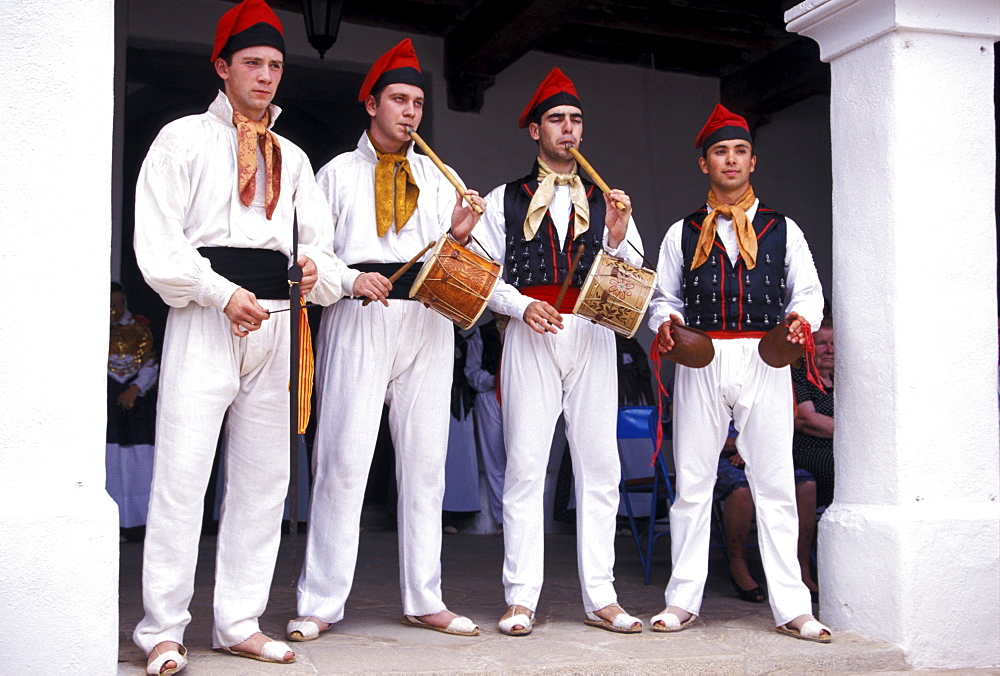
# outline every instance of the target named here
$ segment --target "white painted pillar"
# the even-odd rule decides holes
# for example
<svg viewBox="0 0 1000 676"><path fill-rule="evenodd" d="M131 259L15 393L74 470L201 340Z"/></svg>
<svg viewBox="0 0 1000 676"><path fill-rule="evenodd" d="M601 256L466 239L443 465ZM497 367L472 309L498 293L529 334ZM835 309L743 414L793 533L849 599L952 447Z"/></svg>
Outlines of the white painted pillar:
<svg viewBox="0 0 1000 676"><path fill-rule="evenodd" d="M0 62L6 64L0 168L3 208L0 230L0 285L4 290L0 343L0 674L116 673L118 649L118 520L116 507L105 491L104 449L109 281L113 51L113 0L22 0L0 3Z"/></svg>
<svg viewBox="0 0 1000 676"><path fill-rule="evenodd" d="M820 524L821 615L829 624L900 644L915 667L971 667L1000 665L1000 472L998 466L997 339L993 42L1000 36L1000 1L983 0L807 0L785 13L788 29L816 40L832 69L833 268L837 363L836 497Z"/></svg>

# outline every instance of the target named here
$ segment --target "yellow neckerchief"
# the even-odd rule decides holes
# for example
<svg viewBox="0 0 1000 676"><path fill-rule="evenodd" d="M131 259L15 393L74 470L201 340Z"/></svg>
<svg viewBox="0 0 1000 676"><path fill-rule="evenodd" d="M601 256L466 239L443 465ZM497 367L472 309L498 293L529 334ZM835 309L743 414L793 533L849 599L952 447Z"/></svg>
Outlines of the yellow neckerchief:
<svg viewBox="0 0 1000 676"><path fill-rule="evenodd" d="M539 169L537 178L540 183L530 201L523 227L524 236L526 241L533 239L551 203L556 185L569 185L571 200L574 207L574 226L572 236L573 241L589 229L589 204L586 198L586 191L575 166L572 174L560 174L553 172L539 157L538 162Z"/></svg>
<svg viewBox="0 0 1000 676"><path fill-rule="evenodd" d="M268 128L269 116L266 112L261 121L252 121L234 109L233 122L237 130L237 176L240 201L245 206L251 206L256 193L257 149L259 143L264 158L265 168L265 214L267 219L271 219L280 194L281 158L280 146L276 137Z"/></svg>
<svg viewBox="0 0 1000 676"><path fill-rule="evenodd" d="M384 237L395 219L397 233L405 225L415 211L419 194L419 189L412 175L409 162L406 155L410 142L406 143L399 153L389 153L381 149L374 140L370 133L366 131L368 138L376 152L377 162L375 170L375 187L374 192L377 232L379 237Z"/></svg>
<svg viewBox="0 0 1000 676"><path fill-rule="evenodd" d="M721 215L732 220L737 239L739 251L748 270L755 268L758 246L756 234L745 212L753 206L756 197L750 185L735 205L724 205L717 200L711 189L708 193L707 204L712 209L704 219L691 266L691 270L696 269L708 259L716 234L718 216Z"/></svg>

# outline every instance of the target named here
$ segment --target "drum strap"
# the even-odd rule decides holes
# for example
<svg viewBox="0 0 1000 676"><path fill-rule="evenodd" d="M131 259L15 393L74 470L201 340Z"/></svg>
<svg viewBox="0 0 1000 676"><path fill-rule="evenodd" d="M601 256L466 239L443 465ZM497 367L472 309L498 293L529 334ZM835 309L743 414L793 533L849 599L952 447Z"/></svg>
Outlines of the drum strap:
<svg viewBox="0 0 1000 676"><path fill-rule="evenodd" d="M420 273L422 265L413 265L395 282L387 297L393 299L410 300L409 292L414 282ZM350 266L364 273L369 272L376 272L389 278L406 263L363 263Z"/></svg>

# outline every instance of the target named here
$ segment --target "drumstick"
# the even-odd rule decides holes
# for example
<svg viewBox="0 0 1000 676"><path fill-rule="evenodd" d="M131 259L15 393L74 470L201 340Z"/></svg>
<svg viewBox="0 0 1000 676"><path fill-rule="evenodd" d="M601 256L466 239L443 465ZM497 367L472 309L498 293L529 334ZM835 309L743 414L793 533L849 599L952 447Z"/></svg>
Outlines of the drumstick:
<svg viewBox="0 0 1000 676"><path fill-rule="evenodd" d="M435 246L436 242L432 241L423 249L405 264L396 271L388 280L391 284L396 282L402 275L430 250ZM363 307L369 305L373 300L367 297L362 303Z"/></svg>
<svg viewBox="0 0 1000 676"><path fill-rule="evenodd" d="M466 188L458 180L436 154L417 133L414 129L407 127L408 132L418 146L432 161L447 179L465 199L473 210L477 213L482 214L484 210L480 206L474 203L469 195L465 195Z"/></svg>
<svg viewBox="0 0 1000 676"><path fill-rule="evenodd" d="M609 195L611 190L607 183L597 173L592 166L576 148L570 143L566 143L566 147L576 160L594 181L605 195ZM627 207L619 201L615 200L615 205L620 211L624 212Z"/></svg>
<svg viewBox="0 0 1000 676"><path fill-rule="evenodd" d="M574 273L584 250L584 245L582 242L578 247L577 251L571 262L568 272L555 302L555 309L558 311L564 297L571 282Z"/></svg>

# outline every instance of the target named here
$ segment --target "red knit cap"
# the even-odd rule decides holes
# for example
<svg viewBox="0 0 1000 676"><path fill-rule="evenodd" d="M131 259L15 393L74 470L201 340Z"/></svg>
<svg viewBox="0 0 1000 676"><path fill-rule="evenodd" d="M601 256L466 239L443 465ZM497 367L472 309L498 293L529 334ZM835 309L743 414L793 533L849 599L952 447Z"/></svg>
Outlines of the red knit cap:
<svg viewBox="0 0 1000 676"><path fill-rule="evenodd" d="M558 68L553 68L539 86L534 95L520 116L518 122L520 128L527 128L530 122L539 122L542 114L549 109L562 105L572 105L582 109L582 104L572 81Z"/></svg>
<svg viewBox="0 0 1000 676"><path fill-rule="evenodd" d="M214 62L223 53L228 55L245 48L255 46L268 46L276 48L284 54L283 26L277 16L264 0L244 0L226 12L220 19L217 25L211 60Z"/></svg>
<svg viewBox="0 0 1000 676"><path fill-rule="evenodd" d="M424 79L411 40L406 38L378 58L371 67L359 91L358 100L363 103L371 93L391 84L402 83L424 88Z"/></svg>
<svg viewBox="0 0 1000 676"><path fill-rule="evenodd" d="M695 148L708 148L718 142L726 140L741 139L752 143L752 139L747 122L744 118L733 113L720 104L717 104L708 120L699 133L695 141Z"/></svg>

